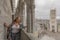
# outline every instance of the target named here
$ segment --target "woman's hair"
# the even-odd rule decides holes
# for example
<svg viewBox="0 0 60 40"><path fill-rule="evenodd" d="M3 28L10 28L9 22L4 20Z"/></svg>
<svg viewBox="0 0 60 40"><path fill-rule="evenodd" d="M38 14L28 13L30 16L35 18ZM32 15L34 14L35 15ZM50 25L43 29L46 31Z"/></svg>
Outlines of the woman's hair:
<svg viewBox="0 0 60 40"><path fill-rule="evenodd" d="M20 17L16 17L13 21L13 23L17 21L16 20Z"/></svg>

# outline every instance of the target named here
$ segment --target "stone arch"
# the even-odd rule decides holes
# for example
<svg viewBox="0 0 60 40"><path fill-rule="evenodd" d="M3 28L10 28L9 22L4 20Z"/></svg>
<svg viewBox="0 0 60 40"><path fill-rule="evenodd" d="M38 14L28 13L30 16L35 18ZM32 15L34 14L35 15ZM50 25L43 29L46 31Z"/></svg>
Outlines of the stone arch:
<svg viewBox="0 0 60 40"><path fill-rule="evenodd" d="M26 6L27 12L27 21L26 19L27 23L27 32L33 32L33 23L34 23L33 19L34 19L35 7L34 0L22 0L24 1L20 0L19 1L19 2L18 6L16 10L15 17L18 16L20 16L22 19L23 20L23 16L24 12L23 14L24 6L25 4L23 3L26 3L27 7ZM22 22L23 22L24 21L22 21Z"/></svg>

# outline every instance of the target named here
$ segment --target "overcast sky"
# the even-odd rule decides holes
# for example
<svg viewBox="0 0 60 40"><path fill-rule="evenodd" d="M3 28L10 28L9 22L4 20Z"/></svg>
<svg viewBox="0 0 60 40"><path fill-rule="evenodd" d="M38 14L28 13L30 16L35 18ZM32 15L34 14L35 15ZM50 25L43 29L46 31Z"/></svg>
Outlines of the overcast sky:
<svg viewBox="0 0 60 40"><path fill-rule="evenodd" d="M57 19L60 19L60 0L35 0L35 7L36 5L35 12L35 17L38 19L42 18L43 19L49 19L50 9L52 8L56 8Z"/></svg>

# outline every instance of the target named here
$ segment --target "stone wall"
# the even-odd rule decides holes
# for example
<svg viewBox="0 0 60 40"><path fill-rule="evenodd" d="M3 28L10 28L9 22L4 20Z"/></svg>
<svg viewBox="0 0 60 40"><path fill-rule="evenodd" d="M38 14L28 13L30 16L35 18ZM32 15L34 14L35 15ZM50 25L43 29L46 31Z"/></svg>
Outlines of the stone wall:
<svg viewBox="0 0 60 40"><path fill-rule="evenodd" d="M11 23L11 17L12 13L11 8L10 0L0 0L0 40L5 40L4 37L5 32L4 34L4 28L3 24L4 22Z"/></svg>

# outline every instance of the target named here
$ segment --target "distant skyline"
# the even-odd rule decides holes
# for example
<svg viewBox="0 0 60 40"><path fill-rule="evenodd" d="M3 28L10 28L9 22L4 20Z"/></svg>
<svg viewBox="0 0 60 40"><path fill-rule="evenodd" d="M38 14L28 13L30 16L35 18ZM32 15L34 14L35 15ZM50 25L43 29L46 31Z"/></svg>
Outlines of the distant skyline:
<svg viewBox="0 0 60 40"><path fill-rule="evenodd" d="M49 18L50 14L49 16L51 8L56 8L56 13L57 17L55 18L60 19L60 0L35 0L35 7L36 5L35 11L35 15L36 19L41 19L39 18L44 19L49 19Z"/></svg>

